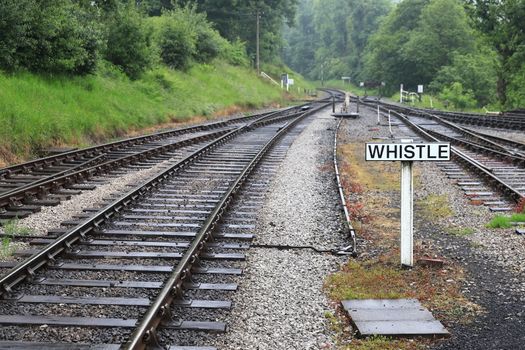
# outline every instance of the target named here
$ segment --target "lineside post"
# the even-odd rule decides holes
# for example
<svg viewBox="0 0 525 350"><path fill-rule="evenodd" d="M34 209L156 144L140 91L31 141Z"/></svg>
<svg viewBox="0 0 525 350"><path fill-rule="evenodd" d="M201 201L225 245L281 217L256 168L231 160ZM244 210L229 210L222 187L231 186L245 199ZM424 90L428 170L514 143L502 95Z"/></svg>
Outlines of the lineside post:
<svg viewBox="0 0 525 350"><path fill-rule="evenodd" d="M413 165L413 161L402 161L401 164L401 236L400 240L401 254L401 266L412 267L413 265L413 174L412 169Z"/></svg>
<svg viewBox="0 0 525 350"><path fill-rule="evenodd" d="M380 125L380 108L378 103L377 108L377 125Z"/></svg>
<svg viewBox="0 0 525 350"><path fill-rule="evenodd" d="M335 113L335 96L332 96L332 113Z"/></svg>

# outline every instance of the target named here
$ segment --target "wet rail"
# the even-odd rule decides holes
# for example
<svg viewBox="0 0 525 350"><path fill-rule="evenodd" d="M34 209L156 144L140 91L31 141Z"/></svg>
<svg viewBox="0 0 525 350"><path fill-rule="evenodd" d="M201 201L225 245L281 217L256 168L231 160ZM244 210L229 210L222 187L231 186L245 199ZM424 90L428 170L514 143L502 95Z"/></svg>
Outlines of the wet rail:
<svg viewBox="0 0 525 350"><path fill-rule="evenodd" d="M252 235L243 232L252 227L255 219L253 209L263 201L259 189L265 185L260 176L254 180L254 174L272 169L272 165L264 163L269 153L287 133L303 119L325 105L317 103L314 109L292 113L288 111L256 119L240 127L225 132L216 138L204 140L186 151L171 167L125 194L111 199L101 210L86 212L86 217L66 223L63 230L50 231L49 237L30 240L28 248L15 253L19 261L0 263L5 272L0 282L3 298L0 302L1 348L9 347L29 349L63 348L72 349L98 348L103 349L139 349L163 347L171 349L185 349L184 345L196 346L186 334L195 331L224 332L226 327L225 323L203 317L202 311L229 308L232 303L222 297L237 286L228 282L228 278L243 273L237 264L242 261Z"/></svg>

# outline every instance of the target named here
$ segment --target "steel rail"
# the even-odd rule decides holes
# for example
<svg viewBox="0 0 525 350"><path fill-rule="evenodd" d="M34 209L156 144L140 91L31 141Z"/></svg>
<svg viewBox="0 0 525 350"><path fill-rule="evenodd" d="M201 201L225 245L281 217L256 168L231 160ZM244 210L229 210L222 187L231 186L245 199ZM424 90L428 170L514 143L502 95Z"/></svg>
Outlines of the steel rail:
<svg viewBox="0 0 525 350"><path fill-rule="evenodd" d="M220 200L197 234L196 237L172 273L161 291L144 316L126 344L121 349L132 350L146 349L149 343L157 346L158 342L156 334L156 330L163 320L171 317L170 307L173 301L180 296L184 280L190 276L191 267L198 261L198 256L205 248L208 241L212 236L214 231L235 196L253 170L264 156L278 140L283 135L293 126L305 117L325 107L322 106L302 114L282 128L269 140L252 160L246 165L241 173Z"/></svg>
<svg viewBox="0 0 525 350"><path fill-rule="evenodd" d="M346 198L342 184L337 156L338 134L344 118L340 118L335 131L333 153L333 160L336 177L336 180L338 188L339 196L341 200L343 211L345 218L345 223L348 230L349 235L352 241L351 246L344 248L343 251L347 251L351 248L353 257L357 257L357 250L356 233L354 228L350 217L347 203Z"/></svg>
<svg viewBox="0 0 525 350"><path fill-rule="evenodd" d="M59 237L40 251L18 264L0 279L0 294L5 295L11 293L14 287L26 279L34 277L36 271L42 268L51 262L54 262L59 255L66 251L70 251L73 244L82 239L89 233L95 232L102 224L120 212L126 207L135 202L150 192L174 174L180 171L195 161L231 139L237 135L259 125L264 125L268 119L274 119L273 114L269 116L264 116L253 122L244 125L229 132L182 159L174 165L115 200L109 204L96 214ZM288 115L289 119L296 114Z"/></svg>
<svg viewBox="0 0 525 350"><path fill-rule="evenodd" d="M146 150L139 153L112 160L57 177L53 176L49 179L28 184L22 187L9 192L0 194L0 211L9 206L14 206L21 205L25 200L29 200L34 197L43 197L47 194L74 183L82 182L91 177L102 174L120 167L142 160L171 151L212 138L220 136L232 130L226 129L204 135L202 135Z"/></svg>
<svg viewBox="0 0 525 350"><path fill-rule="evenodd" d="M487 170L485 166L474 159L466 155L455 147L451 146L451 154L454 159L460 162L481 175L488 183L495 187L508 197L517 203L525 197L512 186L508 184L497 176ZM440 140L428 133L419 126L411 121L404 115L395 111L392 111L399 119L421 136L431 141L439 142ZM388 112L388 108L380 107L384 112Z"/></svg>
<svg viewBox="0 0 525 350"><path fill-rule="evenodd" d="M59 174L54 174L44 179L41 179L5 193L0 194L0 212L7 212L6 208L11 207L16 209L17 206L23 208L23 201L28 201L35 197L42 199L48 194L61 189L62 187L85 181L87 178L98 175L113 170L118 167L138 161L143 160L150 156L154 156L186 145L190 142L196 142L213 136L222 135L224 131L218 132L199 136L189 139L176 142L171 144L159 146L155 148L143 151L139 153L108 161L108 162L73 172L70 169ZM266 122L288 118L290 114L299 113L295 111L301 107L291 107L274 112L262 114L264 115L257 120L266 120Z"/></svg>
<svg viewBox="0 0 525 350"><path fill-rule="evenodd" d="M158 140L191 132L196 132L218 128L241 122L245 122L254 119L281 112L290 109L297 107L289 107L280 110L245 116L238 117L230 119L164 131L111 142L86 148L71 151L55 155L37 159L3 168L0 169L0 178L7 177L34 169L41 166L58 165L65 161L78 159L84 157L93 157L101 155L109 151L115 150L122 147L132 146Z"/></svg>
<svg viewBox="0 0 525 350"><path fill-rule="evenodd" d="M463 140L450 136L444 134L438 131L432 130L425 128L428 133L433 135L444 140L446 140L452 143L458 144L473 150L504 159L508 160L514 164L522 166L525 166L525 158L520 156L516 156L505 152L501 152L490 148L485 147L481 145ZM492 169L487 166L483 167L489 170Z"/></svg>

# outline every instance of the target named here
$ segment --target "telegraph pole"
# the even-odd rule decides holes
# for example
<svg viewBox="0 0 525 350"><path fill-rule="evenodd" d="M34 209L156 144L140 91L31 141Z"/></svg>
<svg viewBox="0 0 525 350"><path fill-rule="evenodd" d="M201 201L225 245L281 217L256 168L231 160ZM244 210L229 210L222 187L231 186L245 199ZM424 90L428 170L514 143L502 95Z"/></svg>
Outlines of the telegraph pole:
<svg viewBox="0 0 525 350"><path fill-rule="evenodd" d="M260 75L260 14L259 10L257 10L256 26L257 27L256 32L256 60L257 74Z"/></svg>

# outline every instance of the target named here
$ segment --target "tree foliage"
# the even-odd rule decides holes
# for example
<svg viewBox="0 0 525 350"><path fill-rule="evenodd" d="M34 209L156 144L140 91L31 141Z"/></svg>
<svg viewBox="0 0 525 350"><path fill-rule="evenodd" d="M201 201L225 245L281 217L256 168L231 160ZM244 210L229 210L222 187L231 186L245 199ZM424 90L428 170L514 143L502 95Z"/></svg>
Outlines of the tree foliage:
<svg viewBox="0 0 525 350"><path fill-rule="evenodd" d="M101 48L103 33L100 25L94 20L95 14L94 9L88 9L68 0L0 0L0 29L3 33L0 37L0 67L5 70L13 70L22 67L32 71L56 73L86 74L94 71L99 52Z"/></svg>
<svg viewBox="0 0 525 350"><path fill-rule="evenodd" d="M207 18L205 12L199 12L197 4L190 1L154 0L0 0L0 69L4 71L14 71L22 69L37 72L59 74L86 74L94 72L99 61L103 59L118 67L130 77L135 79L154 64L162 62L175 69L187 69L193 62L206 63L219 56L233 64L248 65L245 42L236 38L230 42L222 37ZM157 19L155 42L153 42L152 30L148 16ZM261 2L261 9L277 3L269 2ZM237 34L245 34L246 27L242 27ZM274 42L278 38L269 34ZM268 42L264 42L265 47L271 46ZM230 4L233 8L236 1Z"/></svg>
<svg viewBox="0 0 525 350"><path fill-rule="evenodd" d="M458 54L466 54L474 51L475 35L468 23L468 18L461 4L456 0L405 0L389 15L377 33L373 35L367 48L367 54L365 69L366 75L378 80L384 80L392 90L401 83L414 89L419 84L429 84L443 66L450 65L454 56Z"/></svg>
<svg viewBox="0 0 525 350"><path fill-rule="evenodd" d="M381 17L388 13L391 5L389 0L374 0L370 1L360 0L301 0L296 20L297 25L288 29L285 35L287 42L284 53L285 60L291 67L312 78L338 78L343 75L352 77L356 79L361 76L363 60L363 51L368 41L368 37L377 30Z"/></svg>
<svg viewBox="0 0 525 350"><path fill-rule="evenodd" d="M151 45L151 32L146 26L142 17L133 5L126 5L113 10L110 16L108 30L107 48L105 52L105 58L112 63L120 68L130 77L134 79L138 78L142 72L149 68L152 62Z"/></svg>

